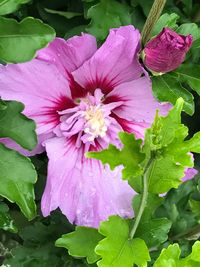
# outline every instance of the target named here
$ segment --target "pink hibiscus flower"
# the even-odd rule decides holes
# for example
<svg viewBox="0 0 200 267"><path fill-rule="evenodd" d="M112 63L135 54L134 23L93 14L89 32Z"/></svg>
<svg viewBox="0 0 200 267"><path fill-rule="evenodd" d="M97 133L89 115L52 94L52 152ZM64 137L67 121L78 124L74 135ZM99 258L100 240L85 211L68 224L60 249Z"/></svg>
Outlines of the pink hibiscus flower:
<svg viewBox="0 0 200 267"><path fill-rule="evenodd" d="M160 104L154 99L151 89L151 81L139 63L137 54L140 48L140 33L132 26L126 26L111 30L104 44L98 50L95 38L88 34L73 37L67 41L57 38L46 48L39 51L36 59L26 63L1 66L0 71L0 96L6 100L16 100L25 104L24 114L36 121L39 144L32 154L41 152L45 146L49 160L47 181L41 205L43 215L48 216L51 211L59 207L71 223L87 226L98 227L100 221L107 219L109 215L117 214L124 217L132 217L131 200L135 193L128 183L121 179L121 165L112 172L108 166L103 166L100 161L85 158L84 152L105 149L110 142L120 148L120 144L117 133L123 130L134 133L138 138L143 138L144 130L151 125L157 108L159 108L162 114L166 114L169 108L169 104ZM4 139L3 141L12 146L11 142Z"/></svg>

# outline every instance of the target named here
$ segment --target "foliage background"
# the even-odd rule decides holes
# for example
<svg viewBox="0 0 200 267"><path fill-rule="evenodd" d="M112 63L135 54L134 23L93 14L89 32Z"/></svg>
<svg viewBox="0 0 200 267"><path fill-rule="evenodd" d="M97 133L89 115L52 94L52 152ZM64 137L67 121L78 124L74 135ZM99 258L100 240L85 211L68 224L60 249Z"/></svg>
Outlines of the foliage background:
<svg viewBox="0 0 200 267"><path fill-rule="evenodd" d="M131 24L141 30L149 13L153 0L74 0L61 0L51 1L32 0L11 1L0 0L0 48L0 59L3 64L7 62L19 62L29 60L34 56L35 52L51 40L55 34L66 39L82 32L87 32L96 36L99 45L104 41L110 28ZM89 266L86 260L72 258L64 248L55 247L54 243L62 234L73 231L74 227L68 223L59 211L53 212L49 218L43 218L40 213L40 199L45 185L47 161L46 155L42 154L31 158L38 175L38 179L34 188L36 197L37 216L29 222L20 211L17 205L10 202L2 197L0 201L0 264L16 267L74 266L78 267ZM183 121L189 128L189 132L191 136L200 129L200 53L200 4L198 0L167 0L163 13L174 14L165 16L154 29L153 34L157 34L163 26L169 26L178 32L187 34L191 32L195 38L193 46L187 57L188 66L192 66L192 75L184 75L184 70L180 70L168 75L153 78L155 96L162 101L170 100L173 104L180 95L185 99L185 113L183 113ZM197 176L192 180L183 184L177 189L170 190L163 204L157 208L155 214L156 218L166 217L173 223L169 235L169 240L160 245L159 249L152 249L151 258L156 259L162 248L167 246L173 241L178 239L182 252L182 256L188 255L194 242L200 235L200 181ZM29 49L27 49L27 38L23 40L23 44L19 47L17 38L10 40L3 37L8 31L9 21L4 18L20 21L28 17L38 18L51 27L44 26L41 22L30 21L27 35L33 32L39 35L36 40L28 39ZM164 78L169 86L175 88L173 92L167 91L167 100L163 93L163 82ZM200 170L200 157L195 155L195 167ZM12 34L18 26L12 25L13 32L8 34Z"/></svg>

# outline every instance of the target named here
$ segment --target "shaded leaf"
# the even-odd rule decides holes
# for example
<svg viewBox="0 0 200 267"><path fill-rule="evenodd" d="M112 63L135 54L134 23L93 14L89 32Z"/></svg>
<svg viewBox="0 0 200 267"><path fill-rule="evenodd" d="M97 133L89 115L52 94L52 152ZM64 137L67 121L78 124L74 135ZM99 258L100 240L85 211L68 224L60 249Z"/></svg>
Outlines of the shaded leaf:
<svg viewBox="0 0 200 267"><path fill-rule="evenodd" d="M21 103L14 101L3 101L6 105L6 109L2 110L0 110L0 138L8 137L12 139L22 146L24 148L29 150L33 150L37 143L37 139L36 132L35 133L36 126L34 122L23 115L22 112L24 109L24 105Z"/></svg>
<svg viewBox="0 0 200 267"><path fill-rule="evenodd" d="M30 0L0 0L0 15L6 15L14 12L23 4L30 2Z"/></svg>
<svg viewBox="0 0 200 267"><path fill-rule="evenodd" d="M181 96L184 100L184 106L183 110L189 114L191 116L194 112L194 105L193 96L188 90L183 87L182 86L177 79L169 75L164 75L162 76L153 77L152 79L153 85L153 92L156 98L160 101L168 101L173 104L175 104L177 99Z"/></svg>
<svg viewBox="0 0 200 267"><path fill-rule="evenodd" d="M45 7L45 11L52 14L56 14L64 17L68 19L70 19L77 16L81 16L84 14L76 12L60 11L50 9L46 8Z"/></svg>
<svg viewBox="0 0 200 267"><path fill-rule="evenodd" d="M29 159L21 155L17 152L9 149L4 146L5 145L0 144L0 185L1 183L0 190L0 195L8 199L9 201L14 202L18 205L25 216L29 219L35 217L36 212L36 208L34 200L34 190L33 186L36 182L37 174L34 167Z"/></svg>
<svg viewBox="0 0 200 267"><path fill-rule="evenodd" d="M17 232L17 228L14 223L14 222L9 213L9 209L7 205L5 203L1 202L0 203L0 229L2 229L6 231L9 231L15 233Z"/></svg>
<svg viewBox="0 0 200 267"><path fill-rule="evenodd" d="M199 65L189 64L182 64L177 70L176 68L175 74L176 72L179 76L182 82L184 82L188 83L190 87L194 90L200 95L200 67Z"/></svg>

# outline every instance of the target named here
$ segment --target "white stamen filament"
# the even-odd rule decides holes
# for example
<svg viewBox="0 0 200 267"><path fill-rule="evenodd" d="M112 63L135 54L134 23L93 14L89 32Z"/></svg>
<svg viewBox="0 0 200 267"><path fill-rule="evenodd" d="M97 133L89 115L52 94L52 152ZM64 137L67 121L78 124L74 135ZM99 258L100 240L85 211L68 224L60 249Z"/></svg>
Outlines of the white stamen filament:
<svg viewBox="0 0 200 267"><path fill-rule="evenodd" d="M101 137L105 137L107 129L107 128L103 111L99 105L96 106L90 105L88 109L84 112L84 114L86 121L84 132L90 135L88 138L88 141L94 141L94 139L100 136Z"/></svg>

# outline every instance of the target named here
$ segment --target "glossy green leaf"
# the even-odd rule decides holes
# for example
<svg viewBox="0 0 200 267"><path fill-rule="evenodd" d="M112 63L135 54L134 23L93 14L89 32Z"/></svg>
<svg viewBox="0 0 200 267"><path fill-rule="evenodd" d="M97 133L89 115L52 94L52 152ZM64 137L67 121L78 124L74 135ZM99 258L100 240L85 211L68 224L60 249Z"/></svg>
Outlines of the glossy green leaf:
<svg viewBox="0 0 200 267"><path fill-rule="evenodd" d="M140 152L141 148L141 145L142 141L140 140L136 140L133 134L129 134L125 132L120 132L119 137L124 146L121 150L117 149L114 145L109 145L108 149L98 152L91 152L87 153L87 156L101 160L103 164L109 163L108 164L110 165L111 169L113 169L117 166L122 164L125 167L122 171L123 177L124 179L128 179L133 176L137 176L141 174L142 168L141 170L140 164L144 159L144 154Z"/></svg>
<svg viewBox="0 0 200 267"><path fill-rule="evenodd" d="M160 101L167 101L173 104L175 104L177 99L181 96L184 100L184 106L183 110L191 116L194 112L194 105L193 96L188 90L183 87L182 86L177 79L171 76L166 74L166 75L154 77L152 78L153 86L153 92L156 98Z"/></svg>
<svg viewBox="0 0 200 267"><path fill-rule="evenodd" d="M6 15L14 12L23 4L25 4L31 1L29 0L0 0L0 15Z"/></svg>
<svg viewBox="0 0 200 267"><path fill-rule="evenodd" d="M101 241L100 241L95 250L97 254L103 258L96 264L100 267L119 267L124 266L129 267L133 267L134 264L139 267L146 267L147 263L150 259L149 253L144 241L138 238L134 239L129 239L130 227L130 221L123 219L118 216L111 216L108 220L101 223L99 231L105 238Z"/></svg>
<svg viewBox="0 0 200 267"><path fill-rule="evenodd" d="M49 26L41 22L41 20L28 17L18 23L16 20L1 17L0 20L0 59L6 62L11 63L24 62L32 59L35 55L36 51L46 46L50 42L54 39L55 35L55 31Z"/></svg>
<svg viewBox="0 0 200 267"><path fill-rule="evenodd" d="M37 139L36 132L35 133L36 126L34 122L23 115L22 112L24 109L24 105L18 102L14 101L3 101L6 105L6 109L2 110L0 110L0 138L8 137L12 139L22 146L24 148L30 150L34 149L37 143Z"/></svg>
<svg viewBox="0 0 200 267"><path fill-rule="evenodd" d="M165 249L163 249L160 255L154 264L153 267L169 267L173 266L180 267L198 267L200 264L200 241L196 241L192 248L192 251L190 255L189 255L185 258L180 258L181 251L178 244L169 245L169 247Z"/></svg>
<svg viewBox="0 0 200 267"><path fill-rule="evenodd" d="M95 248L98 243L103 237L96 229L92 228L85 227L81 227L77 226L75 231L64 235L56 241L56 246L61 247L68 249L69 254L75 257L86 257L89 264L91 264L95 262L100 258L95 252Z"/></svg>
<svg viewBox="0 0 200 267"><path fill-rule="evenodd" d="M122 4L114 0L102 0L97 4L89 8L88 12L87 13L87 17L91 19L91 21L86 30L90 33L97 37L100 40L104 40L107 35L109 31L110 28L115 28L120 26L125 25L131 24L131 18L129 12L129 8L124 4Z"/></svg>
<svg viewBox="0 0 200 267"><path fill-rule="evenodd" d="M181 80L182 81L189 84L193 90L195 90L200 96L200 67L199 65L189 64L183 64L174 72L178 74Z"/></svg>
<svg viewBox="0 0 200 267"><path fill-rule="evenodd" d="M21 155L17 152L13 150L7 149L4 145L0 144L0 185L1 183L0 190L0 195L8 199L9 201L14 202L18 205L23 213L28 219L32 219L36 213L36 208L34 200L34 189L33 185L35 184L37 178L37 174L34 167L29 159Z"/></svg>

